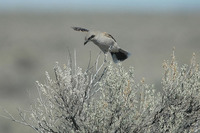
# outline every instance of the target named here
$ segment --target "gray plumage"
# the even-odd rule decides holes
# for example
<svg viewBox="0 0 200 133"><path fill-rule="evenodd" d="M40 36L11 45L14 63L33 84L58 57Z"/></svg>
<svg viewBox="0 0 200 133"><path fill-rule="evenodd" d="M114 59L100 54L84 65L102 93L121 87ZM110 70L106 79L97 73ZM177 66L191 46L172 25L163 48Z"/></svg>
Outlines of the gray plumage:
<svg viewBox="0 0 200 133"><path fill-rule="evenodd" d="M104 53L105 54L107 54L109 51L111 55L114 62L117 63L120 61L124 61L126 59L130 56L130 53L120 48L117 43L113 36L105 32L95 31L91 31L84 28L78 27L71 27L76 31L86 32L85 40L84 45L88 43L90 41L91 41L99 47Z"/></svg>

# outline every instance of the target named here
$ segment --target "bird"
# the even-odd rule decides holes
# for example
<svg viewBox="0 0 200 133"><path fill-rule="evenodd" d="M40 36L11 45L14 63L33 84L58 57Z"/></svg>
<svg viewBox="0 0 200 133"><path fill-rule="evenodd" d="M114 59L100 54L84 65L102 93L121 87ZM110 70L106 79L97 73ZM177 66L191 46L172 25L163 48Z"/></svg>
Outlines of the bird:
<svg viewBox="0 0 200 133"><path fill-rule="evenodd" d="M111 55L114 63L117 63L126 60L131 54L128 52L120 48L113 36L109 34L106 32L95 31L91 31L87 29L79 27L71 27L73 30L82 32L86 33L85 38L84 46L85 45L90 41L92 42L98 46L103 52L106 56L106 60L107 58L107 54L109 51Z"/></svg>

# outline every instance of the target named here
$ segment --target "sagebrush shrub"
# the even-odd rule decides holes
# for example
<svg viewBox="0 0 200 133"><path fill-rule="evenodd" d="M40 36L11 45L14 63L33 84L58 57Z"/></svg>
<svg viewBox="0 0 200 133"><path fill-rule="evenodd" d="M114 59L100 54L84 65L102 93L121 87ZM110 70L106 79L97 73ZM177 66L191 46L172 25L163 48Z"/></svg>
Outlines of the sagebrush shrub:
<svg viewBox="0 0 200 133"><path fill-rule="evenodd" d="M123 67L122 64L114 65L109 62L104 62L99 66L97 60L95 65L91 67L89 66L85 71L70 62L62 68L57 63L54 68L55 78L51 78L47 72L46 73L47 80L44 84L37 82L38 96L26 111L20 108L19 113L21 120L16 120L8 111L4 109L5 113L9 116L1 116L3 117L33 128L36 132L43 133L65 133L72 132L81 133L85 132L90 133L120 133L124 132L147 133L163 133L167 132L171 133L184 132L200 132L199 124L200 114L200 75L199 66L195 59L195 54L193 57L190 65L184 65L179 68L173 52L171 61L165 61L163 64L164 71L162 81L163 88L159 93L155 91L155 89L153 85L146 84L142 79L140 83L136 83L134 79L134 70L131 66L127 72Z"/></svg>

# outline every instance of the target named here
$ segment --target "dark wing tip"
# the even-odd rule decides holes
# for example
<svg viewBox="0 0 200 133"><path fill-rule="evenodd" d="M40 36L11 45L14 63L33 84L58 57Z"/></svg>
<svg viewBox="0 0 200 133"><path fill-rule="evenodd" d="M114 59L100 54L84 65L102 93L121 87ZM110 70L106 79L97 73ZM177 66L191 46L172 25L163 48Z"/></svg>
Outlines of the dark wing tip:
<svg viewBox="0 0 200 133"><path fill-rule="evenodd" d="M76 31L87 32L90 30L84 29L86 28L76 27L70 27Z"/></svg>
<svg viewBox="0 0 200 133"><path fill-rule="evenodd" d="M105 36L106 36L112 39L116 42L115 38L111 35L105 32Z"/></svg>

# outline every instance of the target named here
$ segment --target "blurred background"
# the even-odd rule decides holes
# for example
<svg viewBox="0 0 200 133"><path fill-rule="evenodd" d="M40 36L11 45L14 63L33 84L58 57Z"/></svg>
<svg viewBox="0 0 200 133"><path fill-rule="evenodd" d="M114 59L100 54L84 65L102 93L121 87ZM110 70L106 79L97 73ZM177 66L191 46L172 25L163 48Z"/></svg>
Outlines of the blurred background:
<svg viewBox="0 0 200 133"><path fill-rule="evenodd" d="M84 33L76 32L69 27L74 26L78 26L93 30L105 31L114 36L121 48L127 50L132 54L131 57L122 63L127 70L129 66L135 67L135 75L136 81L140 81L145 76L146 83L155 84L156 89L161 90L162 66L163 61L169 59L172 53L173 47L176 47L175 52L179 65L185 64L189 64L193 52L196 52L198 62L200 58L200 1L194 0L113 0L102 0L98 1L90 0L24 0L0 0L0 99L1 103L11 108L14 100L27 98L27 90L36 90L35 81L45 82L45 71L48 71L53 78L53 69L55 62L59 62L61 66L67 63L68 49L73 53L76 49L77 57L77 65L85 69L89 63L90 51L94 62L100 50L100 49L90 42L84 47ZM18 124L11 123L0 118L0 133L12 133L33 132L33 131Z"/></svg>

